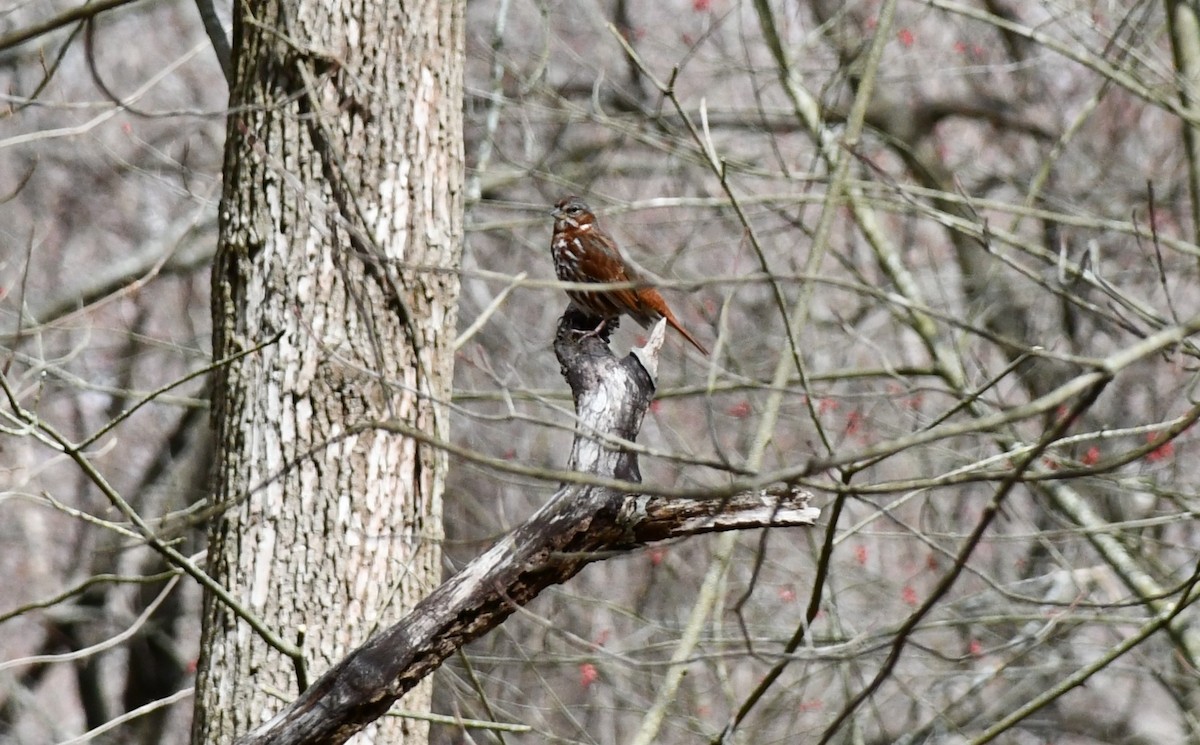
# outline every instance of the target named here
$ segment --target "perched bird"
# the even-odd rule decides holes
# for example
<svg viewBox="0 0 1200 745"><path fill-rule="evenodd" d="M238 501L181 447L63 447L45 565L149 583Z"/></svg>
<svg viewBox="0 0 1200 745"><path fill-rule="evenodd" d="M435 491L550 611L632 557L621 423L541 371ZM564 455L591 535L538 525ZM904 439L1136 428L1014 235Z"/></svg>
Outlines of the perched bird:
<svg viewBox="0 0 1200 745"><path fill-rule="evenodd" d="M600 227L594 214L583 200L576 196L568 196L557 202L551 213L555 218L551 249L556 274L559 280L578 283L644 283L640 274L624 260L614 239ZM573 289L566 291L574 304L589 315L602 319L601 330L604 322L626 314L645 328L662 318L706 357L709 353L701 343L682 327L658 291L646 284L624 288L589 291Z"/></svg>

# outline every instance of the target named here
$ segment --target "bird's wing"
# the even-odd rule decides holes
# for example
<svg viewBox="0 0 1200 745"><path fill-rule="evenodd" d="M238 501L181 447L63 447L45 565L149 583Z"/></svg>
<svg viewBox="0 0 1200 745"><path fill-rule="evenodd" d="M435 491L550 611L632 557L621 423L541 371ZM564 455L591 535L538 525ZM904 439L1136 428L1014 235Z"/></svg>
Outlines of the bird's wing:
<svg viewBox="0 0 1200 745"><path fill-rule="evenodd" d="M582 276L602 278L604 283L637 282L642 279L623 259L615 242L612 238L597 228L593 228L594 234L590 237L595 238L598 245L594 244L588 248L597 247L601 250L590 250L581 252L580 267ZM634 288L623 288L603 291L628 310L639 308L641 304Z"/></svg>

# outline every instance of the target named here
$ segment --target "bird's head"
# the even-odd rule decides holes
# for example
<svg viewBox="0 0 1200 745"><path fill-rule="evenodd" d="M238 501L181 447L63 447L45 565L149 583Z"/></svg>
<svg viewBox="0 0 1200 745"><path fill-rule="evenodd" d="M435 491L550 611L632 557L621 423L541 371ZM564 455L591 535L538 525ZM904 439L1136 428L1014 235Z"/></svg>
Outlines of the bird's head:
<svg viewBox="0 0 1200 745"><path fill-rule="evenodd" d="M590 225L595 222L595 217L586 202L578 196L567 196L557 202L550 213L555 219L556 228L573 227L577 228Z"/></svg>

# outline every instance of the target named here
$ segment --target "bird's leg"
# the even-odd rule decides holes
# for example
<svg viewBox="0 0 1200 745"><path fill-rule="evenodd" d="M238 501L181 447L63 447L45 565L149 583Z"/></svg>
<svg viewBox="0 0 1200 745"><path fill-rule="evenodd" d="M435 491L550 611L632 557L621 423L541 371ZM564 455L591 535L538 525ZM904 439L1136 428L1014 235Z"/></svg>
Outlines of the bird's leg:
<svg viewBox="0 0 1200 745"><path fill-rule="evenodd" d="M570 309L582 317L572 323L572 334L580 342L589 338L598 337L602 332L616 328L619 321L614 317L607 317L589 312L573 299ZM599 323L593 329L580 328L585 326L593 319L598 319ZM611 326L609 324L611 320L613 322Z"/></svg>
<svg viewBox="0 0 1200 745"><path fill-rule="evenodd" d="M601 319L600 323L593 329L589 331L579 331L579 336L578 338L581 342L586 339L596 337L605 329L608 319Z"/></svg>

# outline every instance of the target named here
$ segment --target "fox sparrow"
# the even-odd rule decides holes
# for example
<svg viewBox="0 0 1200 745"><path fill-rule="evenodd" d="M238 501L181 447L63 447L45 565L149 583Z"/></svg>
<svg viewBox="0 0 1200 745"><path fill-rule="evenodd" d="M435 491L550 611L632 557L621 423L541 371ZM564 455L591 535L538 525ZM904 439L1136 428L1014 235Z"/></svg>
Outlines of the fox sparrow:
<svg viewBox="0 0 1200 745"><path fill-rule="evenodd" d="M563 281L581 283L639 283L645 280L624 260L614 240L598 225L595 215L580 197L569 196L560 200L551 212L555 219L551 251L557 277ZM702 353L708 356L708 351L687 331L682 327L659 292L650 286L634 286L625 288L594 291L567 290L573 303L586 313L603 320L598 330L609 320L628 315L645 328L662 318Z"/></svg>

